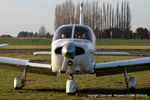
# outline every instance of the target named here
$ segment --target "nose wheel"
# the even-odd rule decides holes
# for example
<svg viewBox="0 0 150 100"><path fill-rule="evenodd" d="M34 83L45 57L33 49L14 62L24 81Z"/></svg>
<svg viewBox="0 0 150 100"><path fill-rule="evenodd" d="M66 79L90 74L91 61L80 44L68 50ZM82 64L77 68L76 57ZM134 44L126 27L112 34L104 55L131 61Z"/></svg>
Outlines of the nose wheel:
<svg viewBox="0 0 150 100"><path fill-rule="evenodd" d="M73 76L74 75L70 74L70 80L67 80L66 85L66 93L70 95L73 94L75 94L76 90L76 83L74 79L73 81Z"/></svg>

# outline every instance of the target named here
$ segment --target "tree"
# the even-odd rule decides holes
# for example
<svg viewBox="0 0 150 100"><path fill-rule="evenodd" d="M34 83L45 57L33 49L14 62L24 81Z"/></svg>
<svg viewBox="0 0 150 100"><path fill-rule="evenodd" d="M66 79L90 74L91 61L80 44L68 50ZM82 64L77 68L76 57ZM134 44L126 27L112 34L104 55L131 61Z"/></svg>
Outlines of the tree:
<svg viewBox="0 0 150 100"><path fill-rule="evenodd" d="M123 1L120 5L118 1L117 6L115 11L114 7L111 4L107 3L103 3L102 7L99 6L98 0L92 1L88 1L84 2L84 11L83 22L86 26L87 25L93 29L97 38L103 38L103 36L107 36L107 32L109 31L105 31L113 28L115 29L116 27L116 30L119 35L113 35L115 39L116 38L120 38L122 37L125 38L129 38L130 36L131 30L130 32L131 24L131 15L129 3L127 1ZM75 24L79 24L80 8L80 3L77 3L77 5L74 4L72 0L66 0L64 3L60 4L57 5L55 9L55 22L54 27L55 25L55 30L59 27L64 24L71 24L69 23ZM117 36L121 36L119 37ZM120 32L122 33L119 33Z"/></svg>
<svg viewBox="0 0 150 100"><path fill-rule="evenodd" d="M46 38L50 38L51 36L49 32L46 34Z"/></svg>
<svg viewBox="0 0 150 100"><path fill-rule="evenodd" d="M38 33L36 32L34 35L34 37L38 37Z"/></svg>
<svg viewBox="0 0 150 100"><path fill-rule="evenodd" d="M47 34L46 29L44 26L41 26L39 30L39 37L46 37Z"/></svg>
<svg viewBox="0 0 150 100"><path fill-rule="evenodd" d="M18 37L28 37L28 33L30 32L25 31L27 32L22 31L20 33L19 31Z"/></svg>
<svg viewBox="0 0 150 100"><path fill-rule="evenodd" d="M27 37L33 37L34 36L33 32L29 32Z"/></svg>
<svg viewBox="0 0 150 100"><path fill-rule="evenodd" d="M136 33L138 36L139 37L142 39L148 39L148 30L149 29L140 27L136 29Z"/></svg>
<svg viewBox="0 0 150 100"><path fill-rule="evenodd" d="M67 0L63 3L58 5L56 5L55 12L55 20L54 27L55 31L59 26L66 24L70 24L75 23L75 6L73 2L71 1L73 0Z"/></svg>

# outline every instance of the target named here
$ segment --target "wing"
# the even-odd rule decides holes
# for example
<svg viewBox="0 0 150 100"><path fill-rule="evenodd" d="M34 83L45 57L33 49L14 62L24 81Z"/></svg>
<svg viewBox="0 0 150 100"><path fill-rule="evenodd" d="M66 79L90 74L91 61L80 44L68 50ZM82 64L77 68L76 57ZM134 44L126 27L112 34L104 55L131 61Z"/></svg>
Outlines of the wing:
<svg viewBox="0 0 150 100"><path fill-rule="evenodd" d="M113 56L117 55L115 56L121 55L119 56L124 55L130 55L130 53L126 52L95 52L95 55L115 55Z"/></svg>
<svg viewBox="0 0 150 100"><path fill-rule="evenodd" d="M9 44L0 44L0 48L1 47L9 46Z"/></svg>
<svg viewBox="0 0 150 100"><path fill-rule="evenodd" d="M97 63L95 67L96 75L99 76L103 76L107 75L118 74L123 73L124 67L127 69L127 72L134 72L141 71L150 70L150 57L146 57L148 58L142 58L136 59L126 60L111 62L101 63Z"/></svg>
<svg viewBox="0 0 150 100"><path fill-rule="evenodd" d="M119 56L124 55L129 55L131 53L125 52L96 52L95 55L117 55L115 56L121 55ZM45 51L39 51L32 54L36 55L51 55L51 52Z"/></svg>
<svg viewBox="0 0 150 100"><path fill-rule="evenodd" d="M13 70L20 71L24 71L22 70L26 67L27 68L27 72L41 74L53 76L56 76L56 73L54 73L51 71L52 67L51 69L51 64L45 64L30 62L30 60L19 59L4 57L0 57L0 61L1 65L0 68L4 69Z"/></svg>
<svg viewBox="0 0 150 100"><path fill-rule="evenodd" d="M46 51L39 51L32 54L37 55L51 55L51 52L49 51L50 52Z"/></svg>

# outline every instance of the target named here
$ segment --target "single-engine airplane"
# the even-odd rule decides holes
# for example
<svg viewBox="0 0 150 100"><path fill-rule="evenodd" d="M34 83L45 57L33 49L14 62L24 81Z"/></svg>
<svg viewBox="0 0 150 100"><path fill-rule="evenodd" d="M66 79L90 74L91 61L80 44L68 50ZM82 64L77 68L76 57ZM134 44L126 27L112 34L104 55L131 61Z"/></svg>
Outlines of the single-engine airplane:
<svg viewBox="0 0 150 100"><path fill-rule="evenodd" d="M96 42L95 44L96 39L93 30L89 27L85 25L83 25L83 4L82 2L80 9L80 24L74 24L64 25L58 28L55 33L52 41L51 48L51 52L42 51L40 52L36 52L33 54L51 55L51 64L45 64L32 62L29 60L19 59L4 57L0 57L0 63L7 64L13 64L13 66L1 66L0 67L6 69L23 71L23 78L19 76L15 77L14 80L14 88L16 89L20 89L25 86L26 77L26 73L28 72L42 74L55 76L58 74L66 74L70 75L70 79L66 81L66 93L71 94L76 92L76 85L75 81L73 77L73 74L86 74L84 73L91 74L96 74L96 76L103 76L108 75L119 74L124 73L125 80L127 88L131 89L135 89L136 87L136 79L133 77L128 78L127 73L128 72L135 72L139 71L150 70L150 57L143 58L137 59L126 60L110 62L100 63L96 63L96 55L129 55L129 53L125 52L96 52Z"/></svg>

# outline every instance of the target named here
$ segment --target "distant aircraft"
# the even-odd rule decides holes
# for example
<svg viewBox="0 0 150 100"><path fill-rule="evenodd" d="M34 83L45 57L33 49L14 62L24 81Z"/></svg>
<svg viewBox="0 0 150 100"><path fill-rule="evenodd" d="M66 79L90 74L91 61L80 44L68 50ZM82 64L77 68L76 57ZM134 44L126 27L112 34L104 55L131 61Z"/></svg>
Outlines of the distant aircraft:
<svg viewBox="0 0 150 100"><path fill-rule="evenodd" d="M118 61L102 63L96 63L96 55L129 55L129 53L125 52L96 52L96 42L95 44L96 39L93 30L89 27L85 25L83 25L83 3L81 4L80 13L80 24L63 25L57 29L55 34L54 35L51 46L51 52L37 52L33 54L36 54L51 55L51 64L44 64L31 62L30 60L19 59L4 57L0 57L0 63L11 64L18 65L16 66L10 66L6 67L0 66L0 68L23 71L23 79L19 76L14 78L14 88L16 89L20 89L25 86L26 76L26 72L37 73L39 74L52 75L56 76L58 74L66 74L70 75L70 79L66 81L66 93L71 94L76 92L76 85L75 81L73 77L73 74L87 74L85 73L95 74L96 72L96 76L101 76L117 74L124 73L125 80L127 88L131 89L135 89L136 87L136 79L133 77L128 78L127 75L127 71L130 72L135 72L139 71L150 70L150 67L145 65L150 65L150 57L137 59L127 60Z"/></svg>

